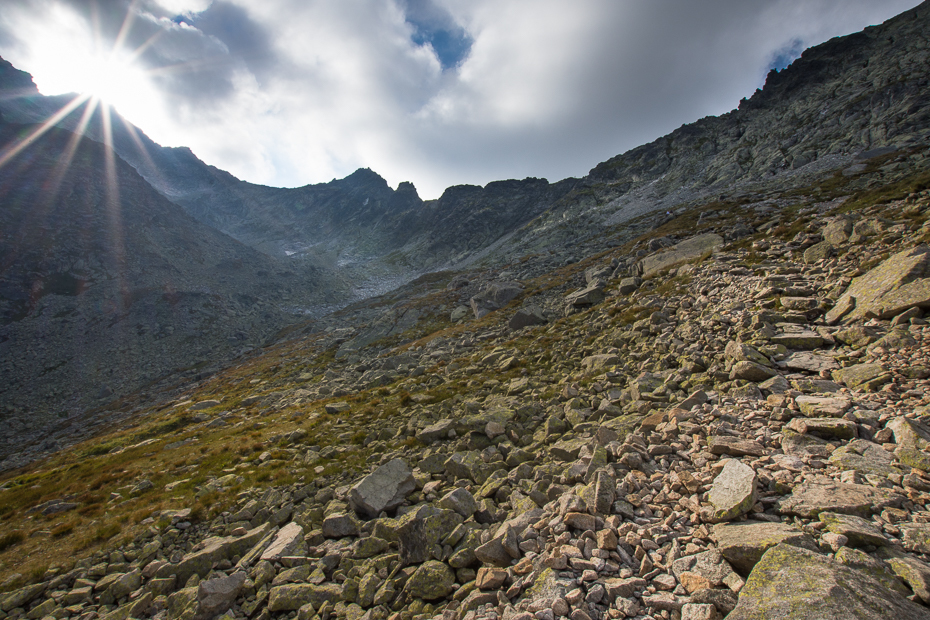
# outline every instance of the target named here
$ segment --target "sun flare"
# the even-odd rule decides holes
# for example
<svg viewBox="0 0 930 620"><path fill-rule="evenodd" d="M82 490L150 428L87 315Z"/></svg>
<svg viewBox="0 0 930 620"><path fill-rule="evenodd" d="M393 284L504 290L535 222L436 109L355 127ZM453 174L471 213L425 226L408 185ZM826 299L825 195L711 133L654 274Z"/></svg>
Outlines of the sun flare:
<svg viewBox="0 0 930 620"><path fill-rule="evenodd" d="M39 91L46 96L73 93L97 100L115 108L131 122L143 125L160 114L160 99L147 71L137 60L148 43L140 49L124 49L125 34L132 28L132 11L128 15L116 43L106 44L73 9L62 4L55 4L43 20L21 20L20 34L23 38L38 43L31 48L31 58L26 62L14 57L13 61L32 67L32 74Z"/></svg>

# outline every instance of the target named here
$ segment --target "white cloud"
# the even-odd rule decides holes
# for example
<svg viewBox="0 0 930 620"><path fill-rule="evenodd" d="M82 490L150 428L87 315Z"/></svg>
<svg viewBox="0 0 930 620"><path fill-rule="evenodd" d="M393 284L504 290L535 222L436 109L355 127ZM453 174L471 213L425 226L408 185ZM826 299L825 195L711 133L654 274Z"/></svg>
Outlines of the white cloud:
<svg viewBox="0 0 930 620"><path fill-rule="evenodd" d="M806 46L877 23L917 4L916 0L772 0L649 1L579 0L569 5L559 0L418 0L331 2L323 0L152 0L136 22L127 41L136 46L158 34L137 63L144 69L156 68L151 83L159 91L146 99L147 109L122 111L158 142L189 146L204 160L249 181L290 187L344 176L359 167L372 167L392 184L411 179L425 197L436 197L447 185L544 175L552 180L582 174L601 161L706 115L726 112L760 85L773 58L796 40ZM6 0L0 10L0 55L35 75L40 86L66 50L50 50L41 40L58 36L47 16L57 5L72 5L79 16L89 0ZM470 52L456 68L444 70L432 47L414 44L414 19L419 27L463 28L471 42ZM15 37L25 23L38 27L40 36ZM104 35L114 37L121 19L112 16ZM89 24L76 18L67 27L90 33ZM113 0L111 6L128 6L128 0Z"/></svg>

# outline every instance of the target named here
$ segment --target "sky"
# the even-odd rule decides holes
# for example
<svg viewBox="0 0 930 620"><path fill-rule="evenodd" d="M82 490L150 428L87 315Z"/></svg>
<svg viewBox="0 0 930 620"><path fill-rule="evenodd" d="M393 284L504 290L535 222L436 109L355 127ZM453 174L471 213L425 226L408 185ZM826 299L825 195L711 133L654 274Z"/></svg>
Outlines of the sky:
<svg viewBox="0 0 930 620"><path fill-rule="evenodd" d="M361 167L371 168L393 185L412 181L423 198L437 198L447 186L533 176L554 180L586 174L596 164L705 116L726 113L761 86L770 68L782 69L809 46L877 24L919 4L914 0L479 0L1 0L0 5L0 56L32 74L42 94L91 93L103 98L160 145L190 147L199 158L249 182L290 188L344 177Z"/></svg>

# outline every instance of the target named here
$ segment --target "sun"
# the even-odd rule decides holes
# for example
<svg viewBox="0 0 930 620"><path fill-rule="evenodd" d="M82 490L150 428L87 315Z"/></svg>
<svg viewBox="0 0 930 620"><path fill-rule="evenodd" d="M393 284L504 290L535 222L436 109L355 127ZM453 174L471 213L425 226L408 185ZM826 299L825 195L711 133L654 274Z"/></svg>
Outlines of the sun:
<svg viewBox="0 0 930 620"><path fill-rule="evenodd" d="M19 34L33 42L28 58L7 58L19 66L28 67L40 92L45 95L79 94L115 108L123 117L138 125L158 115L160 99L149 74L139 61L142 49L128 49L123 46L125 35L132 26L132 11L128 13L121 32L114 43L103 41L73 9L63 3L54 3L41 19L24 19L18 22Z"/></svg>

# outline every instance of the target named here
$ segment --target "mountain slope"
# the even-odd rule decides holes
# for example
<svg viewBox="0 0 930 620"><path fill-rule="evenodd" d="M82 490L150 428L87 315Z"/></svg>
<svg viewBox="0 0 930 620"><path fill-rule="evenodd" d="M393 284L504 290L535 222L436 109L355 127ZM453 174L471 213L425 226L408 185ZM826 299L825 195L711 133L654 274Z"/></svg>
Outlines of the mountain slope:
<svg viewBox="0 0 930 620"><path fill-rule="evenodd" d="M4 427L0 452L21 448L29 432L46 428L52 420L69 418L179 369L216 364L247 346L254 346L296 318L286 308L337 301L344 287L325 272L308 269L308 264L282 264L197 221L153 190L133 169L100 144L54 128L0 169L0 371L5 376L0 389ZM0 144L11 145L36 128L4 122L0 127Z"/></svg>

